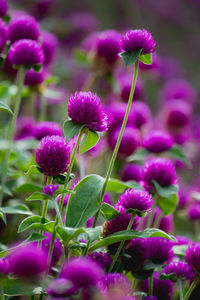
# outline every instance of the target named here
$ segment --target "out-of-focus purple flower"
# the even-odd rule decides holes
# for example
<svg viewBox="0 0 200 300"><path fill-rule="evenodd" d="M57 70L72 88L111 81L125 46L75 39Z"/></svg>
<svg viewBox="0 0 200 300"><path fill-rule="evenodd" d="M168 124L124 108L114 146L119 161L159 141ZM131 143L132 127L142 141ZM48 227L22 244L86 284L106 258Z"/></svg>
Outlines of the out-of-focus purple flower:
<svg viewBox="0 0 200 300"><path fill-rule="evenodd" d="M38 17L38 16L43 17L48 13L54 1L52 0L35 0L34 3L34 15Z"/></svg>
<svg viewBox="0 0 200 300"><path fill-rule="evenodd" d="M68 297L74 294L77 290L77 289L72 282L66 279L62 278L59 278L51 282L46 291L51 296L56 298L52 298L54 299L66 299L66 297ZM62 297L64 298L61 298Z"/></svg>
<svg viewBox="0 0 200 300"><path fill-rule="evenodd" d="M199 242L194 244L190 244L186 251L185 256L185 261L190 265L194 268L193 269L199 272L200 270L200 244Z"/></svg>
<svg viewBox="0 0 200 300"><path fill-rule="evenodd" d="M66 194L68 195L64 195L63 204L63 206L66 206L68 202L70 195L71 194ZM58 195L56 199L59 205L61 198L62 195L60 195L62 194Z"/></svg>
<svg viewBox="0 0 200 300"><path fill-rule="evenodd" d="M198 220L200 220L200 203L193 203L195 204L191 204L188 209L187 212L189 219L193 221Z"/></svg>
<svg viewBox="0 0 200 300"><path fill-rule="evenodd" d="M108 273L103 276L99 282L98 285L102 293L106 296L108 296L111 292L111 296L114 290L117 296L118 293L118 295L122 294L125 296L129 296L131 292L131 287L130 282L125 275L117 273Z"/></svg>
<svg viewBox="0 0 200 300"><path fill-rule="evenodd" d="M83 40L81 43L81 49L82 49L86 52L88 52L93 51L96 45L100 32L93 32L89 34L88 34Z"/></svg>
<svg viewBox="0 0 200 300"><path fill-rule="evenodd" d="M40 35L40 31L38 22L32 17L27 15L23 15L13 19L10 21L8 29L9 33L9 38L12 44L13 43L16 42L15 41L23 39L38 40L38 39Z"/></svg>
<svg viewBox="0 0 200 300"><path fill-rule="evenodd" d="M144 138L142 144L143 147L149 151L155 153L160 153L168 150L173 146L174 142L172 136L168 133L162 130L153 130L155 131L150 131Z"/></svg>
<svg viewBox="0 0 200 300"><path fill-rule="evenodd" d="M0 41L0 51L2 51L4 46L5 46L6 42L8 38L8 31L6 23L4 22L0 19L0 38L1 36Z"/></svg>
<svg viewBox="0 0 200 300"><path fill-rule="evenodd" d="M173 261L169 264L170 265L165 266L163 271L165 274L169 274L173 273L177 276L175 277L178 278L182 280L187 280L192 278L195 277L195 274L191 266L187 263L179 260L180 261L175 261L177 260Z"/></svg>
<svg viewBox="0 0 200 300"><path fill-rule="evenodd" d="M83 288L96 287L98 282L101 278L103 274L102 269L95 263L90 260L92 259L80 257L79 258L71 259L70 261L66 262L61 272L60 277L63 278L70 280L75 286L79 288Z"/></svg>
<svg viewBox="0 0 200 300"><path fill-rule="evenodd" d="M123 181L129 181L131 180L139 182L141 179L141 166L138 164L126 164L122 172L121 177Z"/></svg>
<svg viewBox="0 0 200 300"><path fill-rule="evenodd" d="M49 196L53 196L54 193L59 189L59 185L49 184L51 185L48 185L44 186L43 193Z"/></svg>
<svg viewBox="0 0 200 300"><path fill-rule="evenodd" d="M34 129L34 134L36 139L40 140L44 137L47 136L51 136L53 135L58 136L62 136L62 129L60 125L58 123L54 122L44 121L45 122L41 122L37 123Z"/></svg>
<svg viewBox="0 0 200 300"><path fill-rule="evenodd" d="M129 76L122 76L119 81L120 91L120 96L122 100L126 102L128 101L131 89L132 81L132 77L128 75ZM144 95L144 89L142 83L139 79L137 79L134 92L133 99L136 100L141 99Z"/></svg>
<svg viewBox="0 0 200 300"><path fill-rule="evenodd" d="M34 119L32 117L28 116L29 117L18 118L17 121L15 131L14 139L17 140L29 138L33 138L34 136Z"/></svg>
<svg viewBox="0 0 200 300"><path fill-rule="evenodd" d="M188 237L182 236L175 236L176 240L176 243L174 244L179 245L187 245L191 243L192 243L192 239L191 241Z"/></svg>
<svg viewBox="0 0 200 300"><path fill-rule="evenodd" d="M151 113L149 108L147 104L144 103L139 101L135 101L133 104L132 108L133 112L133 116L134 117L130 116L130 119L132 119L133 123L137 128L141 128L144 125L148 123L151 119Z"/></svg>
<svg viewBox="0 0 200 300"><path fill-rule="evenodd" d="M42 64L44 60L44 54L41 46L37 41L25 39L24 39L16 41L12 44L9 50L8 54L8 58L11 64L14 65L33 66L37 64Z"/></svg>
<svg viewBox="0 0 200 300"><path fill-rule="evenodd" d="M8 9L8 5L6 0L0 0L0 17L2 17L6 15Z"/></svg>
<svg viewBox="0 0 200 300"><path fill-rule="evenodd" d="M52 63L55 58L58 48L59 43L57 38L53 33L47 32L42 32L41 36L43 52L44 52L44 64L47 65L51 63Z"/></svg>
<svg viewBox="0 0 200 300"><path fill-rule="evenodd" d="M136 30L130 30L125 33L122 37L120 42L121 44L121 49L126 52L134 52L142 49L142 54L152 53L155 51L155 47L156 43L153 38L153 37L147 30L143 29L138 29Z"/></svg>
<svg viewBox="0 0 200 300"><path fill-rule="evenodd" d="M175 100L177 101L169 102L168 104L165 108L166 120L166 124L171 127L180 128L189 124L191 120L192 115L192 111L191 107L188 103L181 100Z"/></svg>
<svg viewBox="0 0 200 300"><path fill-rule="evenodd" d="M121 195L118 201L118 205L119 205L123 206L126 210L129 209L133 209L138 210L142 212L146 212L149 211L149 210L153 204L153 200L148 192L140 190L128 189Z"/></svg>
<svg viewBox="0 0 200 300"><path fill-rule="evenodd" d="M68 114L74 123L86 125L85 126L92 130L101 132L106 131L108 126L107 119L107 115L103 112L100 99L97 95L90 92L76 92L75 94L70 97L68 104Z"/></svg>
<svg viewBox="0 0 200 300"><path fill-rule="evenodd" d="M112 261L112 260L109 254L108 253L98 252L92 252L88 254L88 258L92 260L92 261L96 263L102 268L105 270L111 265Z"/></svg>
<svg viewBox="0 0 200 300"><path fill-rule="evenodd" d="M69 145L65 141L65 139L59 136L47 136L42 139L39 144L36 153L36 162L42 170L46 176L56 176L66 171L68 167L68 165L70 161L70 149Z"/></svg>
<svg viewBox="0 0 200 300"><path fill-rule="evenodd" d="M46 252L36 246L32 244L29 244L15 248L9 255L8 258L11 270L12 273L21 278L27 279L27 280L38 276L43 273L46 269L47 265L47 257Z"/></svg>
<svg viewBox="0 0 200 300"><path fill-rule="evenodd" d="M46 73L43 68L40 72L36 72L34 69L30 69L32 70L27 71L25 75L25 77L24 84L28 86L34 86L39 85L43 82L44 82L45 79L47 74Z"/></svg>
<svg viewBox="0 0 200 300"><path fill-rule="evenodd" d="M127 126L125 129L119 148L118 153L118 155L127 156L128 156L134 153L139 146L140 144L140 134L137 128L132 128L134 127ZM111 132L111 133L108 137L108 142L111 149L114 150L119 134L120 130L120 128L118 128Z"/></svg>
<svg viewBox="0 0 200 300"><path fill-rule="evenodd" d="M173 243L169 240L164 238L158 237L150 237L152 238L148 238L149 250L149 257L151 261L155 264L162 264L167 262L172 259L173 255L173 253L172 249Z"/></svg>
<svg viewBox="0 0 200 300"><path fill-rule="evenodd" d="M57 265L56 264L59 260L62 254L62 248L59 240L56 236L54 243L52 255L51 262L51 266ZM48 255L50 245L52 237L53 236L49 233L46 232L42 235L46 236L46 238L42 240L42 244L41 242L42 248L46 253Z"/></svg>
<svg viewBox="0 0 200 300"><path fill-rule="evenodd" d="M163 280L159 279L160 275L159 273L154 273L153 278L153 296L156 296L158 300L171 300L173 296L174 285L173 284L171 281L172 280ZM149 287L149 280L147 279L142 282L142 290L147 293L148 293Z"/></svg>
<svg viewBox="0 0 200 300"><path fill-rule="evenodd" d="M145 185L145 186L148 190L152 190L153 189L153 185L152 180L156 181L159 185L164 186L162 187L169 186L175 184L176 180L176 176L175 169L173 164L169 159L163 158L151 158L153 159L148 160L143 167L142 172L142 180L144 181Z"/></svg>

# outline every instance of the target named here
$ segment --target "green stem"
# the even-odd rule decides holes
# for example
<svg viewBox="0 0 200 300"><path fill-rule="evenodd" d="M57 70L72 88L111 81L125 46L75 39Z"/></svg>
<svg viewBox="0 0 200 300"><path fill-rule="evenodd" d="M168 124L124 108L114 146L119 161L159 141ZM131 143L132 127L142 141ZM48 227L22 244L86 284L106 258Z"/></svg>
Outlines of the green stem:
<svg viewBox="0 0 200 300"><path fill-rule="evenodd" d="M117 250L117 252L116 252L111 265L110 266L109 271L108 269L108 273L112 273L111 272L117 260L124 245L125 241L121 241L121 242ZM135 214L133 213L130 220L128 225L127 230L130 230L132 226L134 220Z"/></svg>
<svg viewBox="0 0 200 300"><path fill-rule="evenodd" d="M186 293L183 299L186 300L188 300L193 291L197 285L200 281L200 277L198 276L197 276L192 283Z"/></svg>
<svg viewBox="0 0 200 300"><path fill-rule="evenodd" d="M49 200L45 200L44 203L43 207L42 216L41 223L44 224L45 222L46 217L48 208L48 204ZM48 176L47 179L47 185L50 185L52 182L53 177L52 176ZM42 228L40 232L42 235L43 231ZM40 243L41 245L41 240Z"/></svg>
<svg viewBox="0 0 200 300"><path fill-rule="evenodd" d="M179 292L179 299L182 300L183 300L183 294L182 283L181 279L178 279L177 281Z"/></svg>
<svg viewBox="0 0 200 300"><path fill-rule="evenodd" d="M153 273L152 273L149 278L149 294L150 296L153 295Z"/></svg>
<svg viewBox="0 0 200 300"><path fill-rule="evenodd" d="M133 75L133 79L131 89L127 106L126 111L121 128L112 156L110 162L108 170L106 176L104 184L102 189L101 196L101 204L103 200L103 199L108 183L110 177L112 172L117 155L118 151L123 135L127 122L133 99L133 96L135 88L137 78L138 70L138 66L139 60L137 60L135 64L134 72ZM99 209L95 216L93 227L97 226L96 225L96 224L100 210L101 209Z"/></svg>
<svg viewBox="0 0 200 300"><path fill-rule="evenodd" d="M16 120L18 116L20 106L21 102L22 91L23 89L25 75L25 71L24 67L20 67L18 71L17 84L18 89L17 94L15 99L14 112L14 113L10 122L7 136L8 146L8 150L7 148L3 169L2 167L1 180L0 200L0 206L1 208L3 198L5 183L6 181L9 164L9 161L13 143L14 132L15 130Z"/></svg>
<svg viewBox="0 0 200 300"><path fill-rule="evenodd" d="M153 221L153 219L155 211L156 204L154 204L152 208L152 211L149 213L147 223L147 228L151 228Z"/></svg>

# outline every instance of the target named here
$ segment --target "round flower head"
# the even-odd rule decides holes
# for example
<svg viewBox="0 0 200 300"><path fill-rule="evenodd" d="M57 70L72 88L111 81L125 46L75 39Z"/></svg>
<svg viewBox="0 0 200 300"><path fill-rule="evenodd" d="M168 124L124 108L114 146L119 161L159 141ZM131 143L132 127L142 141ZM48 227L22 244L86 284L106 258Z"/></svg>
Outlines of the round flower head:
<svg viewBox="0 0 200 300"><path fill-rule="evenodd" d="M142 144L143 147L149 151L155 153L160 153L168 150L172 147L174 142L172 136L168 133L164 131L160 130L156 130L149 132L144 138Z"/></svg>
<svg viewBox="0 0 200 300"><path fill-rule="evenodd" d="M111 264L112 262L112 260L109 254L108 253L98 252L92 252L88 254L88 258L92 260L92 261L96 263L102 268L106 270Z"/></svg>
<svg viewBox="0 0 200 300"><path fill-rule="evenodd" d="M173 127L182 128L182 127L187 125L190 123L192 115L192 111L191 106L187 103L181 100L176 100L176 101L168 103L167 107L165 108L166 116L166 122L168 126Z"/></svg>
<svg viewBox="0 0 200 300"><path fill-rule="evenodd" d="M147 104L144 103L139 101L135 101L133 105L133 111L131 119L132 123L138 128L140 128L146 124L151 120L151 113L149 108Z"/></svg>
<svg viewBox="0 0 200 300"><path fill-rule="evenodd" d="M13 43L18 40L25 39L36 40L39 38L40 34L39 25L37 21L32 17L27 15L22 15L11 20L11 21L9 25L9 38L11 42L12 43Z"/></svg>
<svg viewBox="0 0 200 300"><path fill-rule="evenodd" d="M72 282L66 279L62 278L59 278L51 282L46 291L51 296L56 298L49 298L52 299L66 299L66 297L68 297L74 294L77 290L77 289L73 284ZM61 298L62 297L64 298Z"/></svg>
<svg viewBox="0 0 200 300"><path fill-rule="evenodd" d="M151 199L151 196L148 192L140 190L128 189L121 195L118 201L118 205L119 205L123 206L126 210L129 209L134 209L143 212L149 211L149 210L153 204L153 199Z"/></svg>
<svg viewBox="0 0 200 300"><path fill-rule="evenodd" d="M161 264L165 263L170 260L173 256L172 246L173 246L172 242L169 240L164 238L156 237L150 237L152 238L148 238L149 250L149 257L152 262L156 264Z"/></svg>
<svg viewBox="0 0 200 300"><path fill-rule="evenodd" d="M200 220L200 203L193 203L195 204L190 205L187 211L189 219L192 220Z"/></svg>
<svg viewBox="0 0 200 300"><path fill-rule="evenodd" d="M134 127L127 126L125 129L119 148L118 153L118 155L124 156L128 156L135 152L138 147L140 143L140 134L137 128L132 128ZM114 150L119 134L120 130L120 128L118 128L111 132L108 138L108 142L112 150Z"/></svg>
<svg viewBox="0 0 200 300"><path fill-rule="evenodd" d="M99 282L98 285L100 289L105 296L108 295L114 291L115 291L116 295L118 294L122 294L127 296L130 295L131 291L131 287L130 282L125 275L117 273L108 273L103 276Z"/></svg>
<svg viewBox="0 0 200 300"><path fill-rule="evenodd" d="M28 67L33 66L37 64L42 64L44 60L44 54L42 48L38 42L33 40L23 39L18 41L17 41L11 45L11 46L8 53L8 58L11 64L13 65L17 65L28 66Z"/></svg>
<svg viewBox="0 0 200 300"><path fill-rule="evenodd" d="M5 45L8 38L8 32L6 23L4 22L0 19L0 51L2 51Z"/></svg>
<svg viewBox="0 0 200 300"><path fill-rule="evenodd" d="M57 37L53 34L49 32L43 32L41 35L42 42L42 46L44 54L44 64L47 65L53 62L54 58L55 58L58 47L58 41Z"/></svg>
<svg viewBox="0 0 200 300"><path fill-rule="evenodd" d="M195 274L192 268L188 263L181 261L172 261L169 265L165 266L163 271L165 275L166 274L169 274L174 273L176 277L176 279L178 278L182 280L187 280L192 278L195 277Z"/></svg>
<svg viewBox="0 0 200 300"><path fill-rule="evenodd" d="M51 185L48 185L44 186L43 193L50 196L54 196L52 195L59 189L59 185L49 184Z"/></svg>
<svg viewBox="0 0 200 300"><path fill-rule="evenodd" d="M156 181L160 185L164 187L167 186L173 185L176 181L176 176L175 169L173 164L169 159L163 158L151 158L153 159L147 161L143 167L142 172L142 180L144 181L145 185L145 186L148 190L152 190L153 189L153 185L152 180Z"/></svg>
<svg viewBox="0 0 200 300"><path fill-rule="evenodd" d="M128 102L129 97L131 89L132 82L132 78L129 76L123 76L120 80L119 84L120 86L120 96L123 101ZM134 92L133 99L136 100L141 99L143 97L144 93L144 91L142 83L139 79L137 79Z"/></svg>
<svg viewBox="0 0 200 300"><path fill-rule="evenodd" d="M137 181L137 182L141 180L141 166L138 164L127 164L124 168L122 172L122 173L121 177L123 181L131 181L129 180Z"/></svg>
<svg viewBox="0 0 200 300"><path fill-rule="evenodd" d="M56 236L54 243L52 255L51 260L51 266L57 265L56 264L59 260L62 254L62 248L59 240ZM42 244L41 242L42 248L46 253L48 255L50 245L52 237L53 236L49 233L44 232L46 233L42 234L47 237L46 238L42 240Z"/></svg>
<svg viewBox="0 0 200 300"><path fill-rule="evenodd" d="M0 17L2 17L6 15L8 9L8 5L6 0L0 0Z"/></svg>
<svg viewBox="0 0 200 300"><path fill-rule="evenodd" d="M139 50L142 49L142 54L152 53L155 51L155 47L156 43L153 38L153 37L147 30L143 29L139 29L135 30L130 30L125 33L122 37L120 42L121 44L121 49L126 52L134 52Z"/></svg>
<svg viewBox="0 0 200 300"><path fill-rule="evenodd" d="M58 123L54 122L44 121L45 122L40 122L36 124L34 131L34 135L37 140L41 140L43 137L48 136L54 136L52 135L58 136L62 136L62 129L60 125Z"/></svg>
<svg viewBox="0 0 200 300"><path fill-rule="evenodd" d="M30 244L27 245L18 247L14 250L12 251L8 257L9 262L11 270L12 273L21 278L27 279L36 277L43 273L46 269L47 265L47 256L45 252L41 249L39 249L36 245Z"/></svg>
<svg viewBox="0 0 200 300"><path fill-rule="evenodd" d="M25 75L25 77L24 84L28 86L35 86L39 85L44 82L46 76L46 72L43 70L39 71L41 72L36 72L34 69L30 69L32 70L27 71Z"/></svg>
<svg viewBox="0 0 200 300"><path fill-rule="evenodd" d="M199 272L200 272L200 242L191 244L187 249L185 255L185 261L190 265L194 268L193 269Z"/></svg>
<svg viewBox="0 0 200 300"><path fill-rule="evenodd" d="M42 139L39 144L36 153L36 162L42 170L45 175L50 176L56 176L66 171L67 171L68 165L70 161L70 149L69 145L65 141L65 139L59 136L47 136Z"/></svg>
<svg viewBox="0 0 200 300"><path fill-rule="evenodd" d="M80 257L78 258L72 259L66 263L65 264L61 272L60 277L63 278L70 280L76 287L81 288L95 287L102 276L103 274L102 269L95 263L91 261L91 259Z"/></svg>
<svg viewBox="0 0 200 300"><path fill-rule="evenodd" d="M74 123L86 125L85 126L92 130L101 132L106 131L108 126L106 114L103 112L100 99L97 95L90 92L76 92L75 94L70 97L68 105L68 114Z"/></svg>
<svg viewBox="0 0 200 300"><path fill-rule="evenodd" d="M34 136L34 128L35 124L34 123L34 119L32 117L28 116L29 117L18 118L17 121L15 131L14 139L17 140L29 138L33 138Z"/></svg>

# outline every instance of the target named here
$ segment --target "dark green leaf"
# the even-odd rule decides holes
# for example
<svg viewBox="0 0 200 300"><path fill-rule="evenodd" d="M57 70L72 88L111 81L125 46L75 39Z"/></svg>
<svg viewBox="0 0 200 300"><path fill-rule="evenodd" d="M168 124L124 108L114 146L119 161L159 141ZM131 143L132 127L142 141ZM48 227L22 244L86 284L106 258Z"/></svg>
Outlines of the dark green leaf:
<svg viewBox="0 0 200 300"><path fill-rule="evenodd" d="M66 174L60 174L58 175L53 177L55 183L62 184L64 184L66 176ZM71 173L69 177L69 181L67 182L69 182L75 177L74 174Z"/></svg>
<svg viewBox="0 0 200 300"><path fill-rule="evenodd" d="M136 189L142 189L142 187L136 182L132 181L124 182L120 180L112 178L110 178L106 190L112 192L121 193L126 189L131 189L129 188Z"/></svg>
<svg viewBox="0 0 200 300"><path fill-rule="evenodd" d="M97 212L100 206L100 194L104 183L104 179L100 176L96 175L89 175L80 181L75 187L69 199L67 212L66 217L66 226L74 228L79 227L85 224L85 222Z"/></svg>
<svg viewBox="0 0 200 300"><path fill-rule="evenodd" d="M139 58L141 54L143 49L140 49L140 50L132 52L124 52L120 53L120 55L122 58L124 62L125 66L129 66L135 63Z"/></svg>
<svg viewBox="0 0 200 300"><path fill-rule="evenodd" d="M29 295L33 295L40 294L42 291L42 287L38 287L24 281L6 277L1 281L3 287L4 293L7 296L16 296L27 295L27 298Z"/></svg>
<svg viewBox="0 0 200 300"><path fill-rule="evenodd" d="M41 70L42 66L41 64L35 64L33 67L36 72L39 72Z"/></svg>
<svg viewBox="0 0 200 300"><path fill-rule="evenodd" d="M64 243L68 243L68 242L76 237L81 234L82 234L86 235L86 239L88 239L92 242L99 238L101 231L101 226L98 226L94 228L73 228L62 226L56 226L56 230L64 242Z"/></svg>
<svg viewBox="0 0 200 300"><path fill-rule="evenodd" d="M26 238L26 242L29 242L40 241L47 238L47 237L39 233L33 232L28 238L27 240Z"/></svg>
<svg viewBox="0 0 200 300"><path fill-rule="evenodd" d="M127 214L130 213L138 216L141 217L145 216L146 212L143 212L137 209L135 209L129 208L131 209L127 209L126 212Z"/></svg>
<svg viewBox="0 0 200 300"><path fill-rule="evenodd" d="M88 58L87 53L86 53L82 50L78 48L77 47L74 51L74 57L77 63L78 62L80 64L85 65L89 65L89 61Z"/></svg>
<svg viewBox="0 0 200 300"><path fill-rule="evenodd" d="M42 186L31 182L26 182L28 183L25 183L17 187L16 190L17 193L27 193L38 192L42 192L43 188Z"/></svg>
<svg viewBox="0 0 200 300"><path fill-rule="evenodd" d="M164 280L169 279L174 281L175 279L176 281L176 274L175 273L171 273L169 274L161 274L159 278L162 280Z"/></svg>
<svg viewBox="0 0 200 300"><path fill-rule="evenodd" d="M79 133L79 131L86 125L77 124L72 122L72 120L67 120L64 122L63 129L65 138L67 141L72 138Z"/></svg>
<svg viewBox="0 0 200 300"><path fill-rule="evenodd" d="M166 152L168 153L174 158L184 163L189 166L191 166L191 163L187 157L182 149L177 145L174 146Z"/></svg>
<svg viewBox="0 0 200 300"><path fill-rule="evenodd" d="M178 192L178 186L176 185L172 185L164 187L160 186L157 182L153 180L154 181L152 181L159 196L160 195L162 197L167 198L171 196L173 194Z"/></svg>
<svg viewBox="0 0 200 300"><path fill-rule="evenodd" d="M48 200L50 197L47 195L40 192L35 192L29 196L26 200L28 201L41 200Z"/></svg>
<svg viewBox="0 0 200 300"><path fill-rule="evenodd" d="M3 212L1 210L0 213L0 220L1 218L6 225L7 223L7 221L5 216Z"/></svg>
<svg viewBox="0 0 200 300"><path fill-rule="evenodd" d="M163 266L163 264L156 264L150 261L148 261L143 267L144 270L161 269Z"/></svg>
<svg viewBox="0 0 200 300"><path fill-rule="evenodd" d="M142 148L138 150L134 153L134 154L128 157L127 160L129 162L139 161L143 161L145 157L151 153L147 150L143 148Z"/></svg>
<svg viewBox="0 0 200 300"><path fill-rule="evenodd" d="M5 103L1 101L0 102L0 110L3 110L12 115L13 115L13 113L10 107Z"/></svg>
<svg viewBox="0 0 200 300"><path fill-rule="evenodd" d="M140 61L144 63L144 64L151 65L152 63L152 54L150 53L145 54L140 56Z"/></svg>
<svg viewBox="0 0 200 300"><path fill-rule="evenodd" d="M177 194L173 193L175 194L169 195L169 197L168 198L160 197L159 197L157 202L159 207L160 207L163 212L164 216L166 216L174 212L174 210L175 210L178 203L178 198Z"/></svg>
<svg viewBox="0 0 200 300"><path fill-rule="evenodd" d="M19 233L24 231L30 228L32 228L32 225L37 224L41 225L42 219L44 219L40 216L35 216L37 215L29 217L28 217L21 222L19 226L18 231ZM48 219L45 219L45 222L48 222Z"/></svg>
<svg viewBox="0 0 200 300"><path fill-rule="evenodd" d="M40 168L36 165L31 165L26 173L26 175L35 174L40 174L41 173Z"/></svg>
<svg viewBox="0 0 200 300"><path fill-rule="evenodd" d="M32 213L26 205L22 204L14 206L12 206L2 207L1 210L4 214L19 214L28 215L32 215Z"/></svg>
<svg viewBox="0 0 200 300"><path fill-rule="evenodd" d="M120 215L120 212L117 210L112 206L106 203L102 203L101 209L100 212L106 220L111 220L115 218Z"/></svg>
<svg viewBox="0 0 200 300"><path fill-rule="evenodd" d="M4 186L4 194L6 194L10 196L14 196L13 195L9 188L5 185ZM2 186L0 186L0 191L2 188Z"/></svg>
<svg viewBox="0 0 200 300"><path fill-rule="evenodd" d="M2 20L8 24L9 23L11 18L10 15L6 15L2 17Z"/></svg>
<svg viewBox="0 0 200 300"><path fill-rule="evenodd" d="M98 142L99 140L99 135L97 133L90 130L87 130L87 134L86 132L83 138L80 143L79 149L79 153L82 154L93 148Z"/></svg>

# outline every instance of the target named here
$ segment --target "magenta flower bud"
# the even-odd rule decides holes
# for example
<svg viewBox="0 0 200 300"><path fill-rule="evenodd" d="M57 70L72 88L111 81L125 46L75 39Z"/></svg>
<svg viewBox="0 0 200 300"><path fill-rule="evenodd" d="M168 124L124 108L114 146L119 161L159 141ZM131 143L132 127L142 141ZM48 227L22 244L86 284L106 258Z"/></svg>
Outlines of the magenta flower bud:
<svg viewBox="0 0 200 300"><path fill-rule="evenodd" d="M127 126L125 129L119 148L118 153L118 155L124 156L128 156L134 153L139 146L140 144L140 133L137 128L132 128L134 127ZM108 142L111 149L114 150L119 134L120 130L120 128L116 128L113 132L112 131L108 137Z"/></svg>
<svg viewBox="0 0 200 300"><path fill-rule="evenodd" d="M145 212L149 211L151 207L153 204L153 199L151 199L151 195L148 192L140 190L128 189L121 195L118 201L118 205L119 205L123 206L126 210L129 209L138 210L144 213Z"/></svg>
<svg viewBox="0 0 200 300"><path fill-rule="evenodd" d="M65 141L65 139L59 136L48 136L43 138L40 142L36 152L36 162L42 170L45 175L50 176L56 176L67 171L69 162L70 162L70 146Z"/></svg>
<svg viewBox="0 0 200 300"><path fill-rule="evenodd" d="M11 46L8 53L8 58L11 64L13 65L32 66L36 65L37 64L42 64L44 60L44 54L42 48L38 42L33 40L23 39L18 41L17 41L11 45Z"/></svg>
<svg viewBox="0 0 200 300"><path fill-rule="evenodd" d="M181 100L175 100L177 101L170 102L166 108L166 122L168 126L180 128L189 124L191 120L192 114L192 110L190 104L187 103Z"/></svg>
<svg viewBox="0 0 200 300"><path fill-rule="evenodd" d="M149 132L144 138L142 144L143 147L149 151L155 153L160 153L168 150L173 146L174 142L172 136L168 133L164 131L160 130L156 130Z"/></svg>
<svg viewBox="0 0 200 300"><path fill-rule="evenodd" d="M39 249L36 245L30 244L26 244L28 245L21 246L12 251L8 257L9 262L12 274L13 273L17 276L21 278L27 279L27 280L38 276L42 274L46 269L47 265L47 256L45 252L41 249Z"/></svg>
<svg viewBox="0 0 200 300"><path fill-rule="evenodd" d="M138 164L127 164L124 168L122 172L121 179L122 177L122 180L126 182L127 181L131 181L131 180L139 182L141 179L141 166Z"/></svg>
<svg viewBox="0 0 200 300"><path fill-rule="evenodd" d="M145 183L145 187L149 190L154 190L152 180L156 181L159 185L163 186L163 187L172 185L176 183L176 176L175 169L173 164L169 159L163 158L153 158L149 160L148 160L143 167L142 172L142 179Z"/></svg>
<svg viewBox="0 0 200 300"><path fill-rule="evenodd" d="M165 266L163 272L168 275L169 274L174 273L176 275L176 279L187 280L195 277L195 274L192 268L188 263L181 261L172 261L169 265Z"/></svg>
<svg viewBox="0 0 200 300"><path fill-rule="evenodd" d="M132 121L134 125L138 128L140 128L146 124L151 120L151 112L147 104L144 103L139 101L135 101L133 104L133 114Z"/></svg>
<svg viewBox="0 0 200 300"><path fill-rule="evenodd" d="M48 185L44 186L43 193L50 196L54 196L52 195L59 189L59 185L49 184L51 185Z"/></svg>
<svg viewBox="0 0 200 300"><path fill-rule="evenodd" d="M153 37L147 30L143 29L139 29L135 30L130 30L125 33L122 37L120 42L122 51L129 52L134 52L142 49L142 54L152 53L155 51L155 47L156 43L153 38Z"/></svg>
<svg viewBox="0 0 200 300"><path fill-rule="evenodd" d="M58 123L54 122L44 121L45 122L40 122L36 124L34 131L34 135L37 140L41 140L43 137L48 136L54 136L52 135L58 136L62 136L62 129L60 125Z"/></svg>
<svg viewBox="0 0 200 300"><path fill-rule="evenodd" d="M16 124L14 139L17 140L29 138L33 138L34 136L34 128L35 124L34 123L34 119L32 117L28 116L29 117L18 118Z"/></svg>
<svg viewBox="0 0 200 300"><path fill-rule="evenodd" d="M38 39L40 35L40 31L38 22L32 17L27 15L23 15L16 18L12 19L9 25L9 38L11 42L12 43L16 42L15 41L23 39L38 40Z"/></svg>
<svg viewBox="0 0 200 300"><path fill-rule="evenodd" d="M76 287L80 288L84 288L95 287L102 276L103 274L102 269L95 263L91 261L92 260L87 258L81 257L73 259L69 260L71 261L66 262L61 272L60 277L63 278L70 280Z"/></svg>
<svg viewBox="0 0 200 300"><path fill-rule="evenodd" d="M150 257L149 255L149 257L151 261L155 264L163 264L167 262L172 259L173 255L173 253L172 249L173 243L169 240L164 238L156 237L150 237L152 238L148 238L149 250Z"/></svg>
<svg viewBox="0 0 200 300"><path fill-rule="evenodd" d="M112 260L109 254L108 253L98 252L92 252L88 254L88 258L90 259L97 264L102 268L105 270L111 265L112 261Z"/></svg>
<svg viewBox="0 0 200 300"><path fill-rule="evenodd" d="M189 219L193 221L198 220L200 220L200 203L193 203L195 204L191 204L188 209L187 211Z"/></svg>
<svg viewBox="0 0 200 300"><path fill-rule="evenodd" d="M120 88L120 96L123 101L128 102L129 97L131 89L132 81L132 77L128 76L123 76L122 79L121 77L119 82ZM143 97L144 93L144 89L142 83L139 79L137 79L134 92L133 99L136 100L141 99Z"/></svg>
<svg viewBox="0 0 200 300"><path fill-rule="evenodd" d="M0 17L4 17L6 14L8 9L8 5L6 0L0 0Z"/></svg>
<svg viewBox="0 0 200 300"><path fill-rule="evenodd" d="M55 58L58 49L59 43L57 37L53 34L49 32L43 32L41 36L42 40L42 46L44 54L44 64L47 65L51 63L52 63Z"/></svg>
<svg viewBox="0 0 200 300"><path fill-rule="evenodd" d="M192 243L187 249L185 255L185 261L190 265L194 268L193 269L199 272L200 272L200 244L199 242L197 243Z"/></svg>
<svg viewBox="0 0 200 300"><path fill-rule="evenodd" d="M43 70L39 71L41 72L37 72L33 69L30 69L32 70L27 71L25 75L25 77L24 84L28 86L35 86L39 85L44 82L44 81L46 77L46 72Z"/></svg>
<svg viewBox="0 0 200 300"><path fill-rule="evenodd" d="M47 291L48 294L54 298L49 298L52 299L66 299L66 297L68 297L76 293L77 289L72 282L66 279L62 278L59 278L51 282L46 291ZM61 298L62 297L64 298Z"/></svg>
<svg viewBox="0 0 200 300"><path fill-rule="evenodd" d="M110 292L112 296L112 291L115 291L116 295L120 295L127 296L131 294L131 287L130 282L124 274L114 273L108 273L103 276L99 282L98 285L102 293L106 296L108 296ZM127 298L122 298L125 299Z"/></svg>
<svg viewBox="0 0 200 300"><path fill-rule="evenodd" d="M100 99L97 95L90 92L76 92L75 94L70 97L68 104L68 114L74 123L81 124L85 125L88 128L95 131L98 131L102 132L107 130L108 126L107 117L105 113L103 112Z"/></svg>

